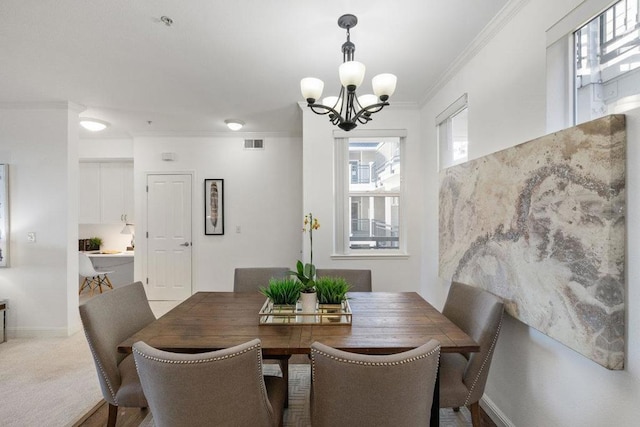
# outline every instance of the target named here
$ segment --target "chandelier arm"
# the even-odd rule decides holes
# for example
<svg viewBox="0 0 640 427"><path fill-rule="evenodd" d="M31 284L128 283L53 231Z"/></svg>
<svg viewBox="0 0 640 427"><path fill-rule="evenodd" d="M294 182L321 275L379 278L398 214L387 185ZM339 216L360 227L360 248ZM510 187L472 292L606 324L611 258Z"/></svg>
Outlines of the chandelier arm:
<svg viewBox="0 0 640 427"><path fill-rule="evenodd" d="M331 113L335 115L339 115L337 111L334 109L325 105L321 104L317 104L313 103L315 104L308 104L308 107L315 113L319 115L325 115ZM326 111L320 111L316 110L316 108L321 109Z"/></svg>
<svg viewBox="0 0 640 427"><path fill-rule="evenodd" d="M357 120L365 119L364 121L360 121L360 123L365 123L371 120L370 115L378 112L390 104L387 102L381 102L383 103L374 104L362 109L353 117L352 121L354 122Z"/></svg>

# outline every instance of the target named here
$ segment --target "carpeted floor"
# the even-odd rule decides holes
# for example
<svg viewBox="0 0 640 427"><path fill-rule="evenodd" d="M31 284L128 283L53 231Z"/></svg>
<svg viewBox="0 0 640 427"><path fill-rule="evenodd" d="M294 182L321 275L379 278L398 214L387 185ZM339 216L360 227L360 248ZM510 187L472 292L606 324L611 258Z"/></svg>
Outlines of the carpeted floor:
<svg viewBox="0 0 640 427"><path fill-rule="evenodd" d="M67 338L27 339L10 339L0 345L0 422L4 426L67 426L72 424L83 414L90 410L102 397L98 383L93 360L83 333L81 332Z"/></svg>

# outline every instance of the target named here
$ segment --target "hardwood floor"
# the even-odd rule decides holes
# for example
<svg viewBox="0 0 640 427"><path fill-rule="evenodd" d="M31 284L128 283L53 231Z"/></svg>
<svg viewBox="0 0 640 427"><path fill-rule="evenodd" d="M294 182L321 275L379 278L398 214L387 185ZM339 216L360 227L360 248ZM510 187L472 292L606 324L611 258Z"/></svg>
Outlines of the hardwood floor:
<svg viewBox="0 0 640 427"><path fill-rule="evenodd" d="M95 406L77 422L72 427L103 427L107 425L108 413L108 404L104 401L102 401ZM119 408L119 411L116 426L119 427L138 427L149 413L149 409L131 408Z"/></svg>
<svg viewBox="0 0 640 427"><path fill-rule="evenodd" d="M102 427L106 425L108 416L108 405L103 401L98 404L87 414L72 427ZM116 427L138 427L142 422L148 413L148 409L130 408L120 408L119 411ZM481 421L481 427L497 427L495 423L489 417L480 407Z"/></svg>

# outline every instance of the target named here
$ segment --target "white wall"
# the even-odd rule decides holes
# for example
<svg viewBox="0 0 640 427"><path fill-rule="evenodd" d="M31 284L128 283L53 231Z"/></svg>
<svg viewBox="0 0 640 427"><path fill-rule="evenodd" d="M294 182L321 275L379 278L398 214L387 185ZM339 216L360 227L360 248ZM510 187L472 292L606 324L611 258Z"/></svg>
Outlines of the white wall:
<svg viewBox="0 0 640 427"><path fill-rule="evenodd" d="M78 110L65 103L31 106L0 106L0 163L10 164L10 268L0 269L0 297L9 299L7 324L9 336L64 336L79 329L77 278L77 124ZM27 243L27 232L36 232L36 243Z"/></svg>
<svg viewBox="0 0 640 427"><path fill-rule="evenodd" d="M134 172L136 223L136 255L135 272L136 280L144 280L146 241L143 237L144 230L137 225L145 222L145 196L146 174L150 172L188 172L194 174L193 189L193 237L194 291L232 291L234 267L270 267L281 266L293 268L300 251L300 234L302 218L302 172L301 157L302 143L300 138L284 137L263 137L265 150L245 150L242 133L228 137L140 137L134 139ZM224 235L204 235L204 179L224 179ZM175 161L161 161L162 152L175 152ZM246 138L261 138L261 135L250 135Z"/></svg>
<svg viewBox="0 0 640 427"><path fill-rule="evenodd" d="M335 215L334 174L334 156L335 146L333 132L338 128L330 124L327 116L316 115L303 102L301 106L303 113L303 152L302 156L303 172L303 213L310 212L320 220L321 228L314 232L314 264L319 268L360 268L372 270L372 285L374 291L420 291L421 239L423 199L421 189L421 178L424 161L420 136L419 111L416 107L395 105L392 100L391 105L375 115L371 122L356 129L371 130L399 129L407 131L403 169L405 182L406 196L403 204L407 230L407 247L408 257L377 259L366 258L340 259L330 257L334 252L334 219ZM309 244L306 236L301 236L306 252Z"/></svg>
<svg viewBox="0 0 640 427"><path fill-rule="evenodd" d="M628 257L627 330L627 358L625 371L609 371L548 337L510 317L506 318L493 361L485 395L506 417L505 422L518 426L599 426L608 425L625 426L638 425L635 405L640 399L640 284L639 256L640 228L636 220L640 214L639 169L640 109L627 114L628 143L627 200ZM546 50L545 31L574 7L577 1L537 0L528 2L475 57L461 67L458 73L430 99L422 110L427 154L433 154L436 145L435 116L466 91L469 95L469 158L476 158L529 140L545 134L546 106L545 94ZM437 232L437 210L427 205L425 215L427 226L425 232L423 280L428 284L439 283L434 269L437 265L437 245L429 244L427 235ZM437 196L437 170L430 161L423 177L425 201ZM441 283L426 290L428 298L439 306L443 304L448 284Z"/></svg>

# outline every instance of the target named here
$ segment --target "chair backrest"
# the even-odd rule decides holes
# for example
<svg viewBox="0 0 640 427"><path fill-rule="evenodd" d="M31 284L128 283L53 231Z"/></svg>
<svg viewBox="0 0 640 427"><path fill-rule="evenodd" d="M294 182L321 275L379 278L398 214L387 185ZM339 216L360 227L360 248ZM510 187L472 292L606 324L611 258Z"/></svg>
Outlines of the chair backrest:
<svg viewBox="0 0 640 427"><path fill-rule="evenodd" d="M170 353L156 349L142 342L138 342L133 345L133 352L142 387L154 418L154 422L157 427L170 426L270 426L274 425L273 410L269 402L262 372L261 347L259 338L224 350L195 354Z"/></svg>
<svg viewBox="0 0 640 427"><path fill-rule="evenodd" d="M234 292L239 292L258 291L260 286L267 287L271 278L279 279L288 277L290 269L285 267L267 267L265 268L236 268L234 274Z"/></svg>
<svg viewBox="0 0 640 427"><path fill-rule="evenodd" d="M493 354L503 318L504 305L501 299L483 289L456 282L452 282L442 313L477 342L480 346L480 352L464 354L468 361L463 380L469 391L466 401L473 402L479 401L483 394Z"/></svg>
<svg viewBox="0 0 640 427"><path fill-rule="evenodd" d="M335 349L317 342L311 345L312 380L311 403L311 420L314 427L343 425L380 426L408 426L429 425L431 409L440 352L440 343L434 339L413 350L392 355L379 356L350 353Z"/></svg>
<svg viewBox="0 0 640 427"><path fill-rule="evenodd" d="M118 365L127 355L117 352L117 345L156 319L149 305L142 282L136 282L127 286L116 288L110 291L91 298L79 306L80 315L88 343L92 353L98 374L103 396L109 403L116 405L115 394L120 387L121 381Z"/></svg>
<svg viewBox="0 0 640 427"><path fill-rule="evenodd" d="M99 274L95 269L91 260L85 253L79 252L79 266L78 264L79 271L79 275L85 277L93 277Z"/></svg>
<svg viewBox="0 0 640 427"><path fill-rule="evenodd" d="M372 287L371 270L359 269L317 269L316 272L317 277L343 277L351 286L350 291L357 292L372 292Z"/></svg>

